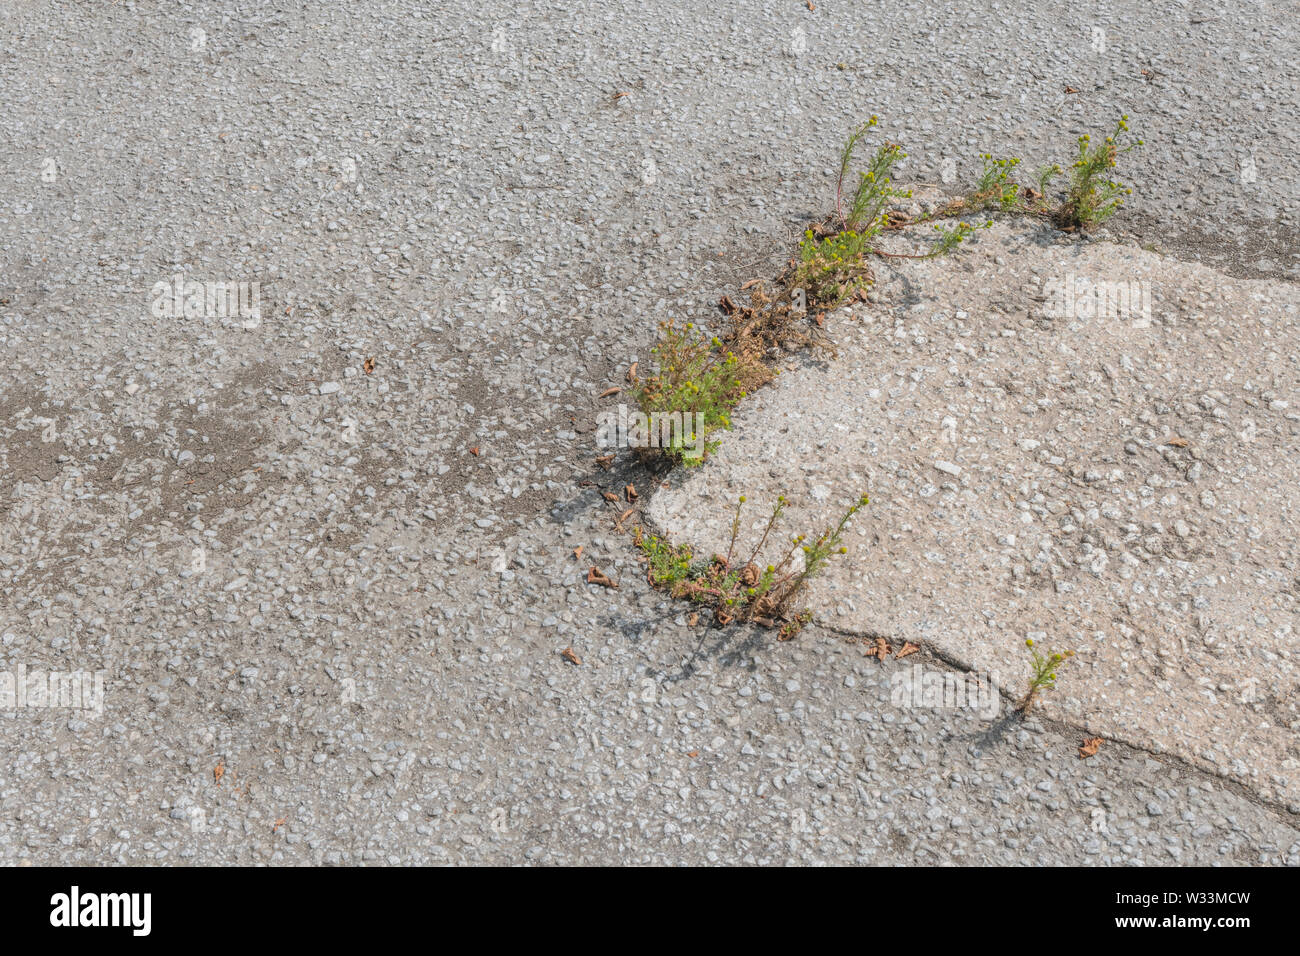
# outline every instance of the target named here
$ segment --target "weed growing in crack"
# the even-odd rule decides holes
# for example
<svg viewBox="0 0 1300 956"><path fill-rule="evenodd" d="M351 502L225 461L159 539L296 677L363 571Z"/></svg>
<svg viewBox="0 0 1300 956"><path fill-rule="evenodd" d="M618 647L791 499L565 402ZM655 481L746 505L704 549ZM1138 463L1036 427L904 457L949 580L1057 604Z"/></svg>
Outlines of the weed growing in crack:
<svg viewBox="0 0 1300 956"><path fill-rule="evenodd" d="M689 548L675 546L665 539L636 530L635 542L648 562L647 579L653 586L664 588L675 598L684 598L712 609L716 623L724 626L734 621L780 628L779 639L791 640L813 617L808 609L795 610L796 598L805 586L835 554L844 554L843 533L850 519L869 502L865 494L831 527L809 544L803 534L793 537L789 548L778 562L760 567L757 561L786 507L786 497L779 497L758 541L743 560L736 551L745 496L739 497L733 517L728 553L697 560Z"/></svg>
<svg viewBox="0 0 1300 956"><path fill-rule="evenodd" d="M828 227L825 223L816 230L807 230L800 244L799 255L782 280L787 289L802 289L810 308L832 308L864 294L873 281L869 255L890 256L877 248L875 240L881 232L908 223L896 208L900 200L911 198L912 192L893 185L894 167L907 156L897 144L887 143L877 148L865 170L859 171L857 185L846 206L846 182L852 170L854 154L861 141L878 120L875 116L852 132L842 150L836 188L836 205ZM1006 181L1008 171L1017 161L995 161L987 160L985 178L977 189L981 201L950 210L949 215L980 211L991 204L1001 209L1014 201L1018 187ZM898 256L908 258L931 258L949 253L972 234L974 227L967 222L949 230L941 228L938 242L925 254Z"/></svg>
<svg viewBox="0 0 1300 956"><path fill-rule="evenodd" d="M1051 181L1062 174L1061 166L1054 164L1043 164L1035 173L1036 194L1038 198L1045 197Z"/></svg>
<svg viewBox="0 0 1300 956"><path fill-rule="evenodd" d="M836 186L835 216L836 222L840 223L844 221L843 209L844 191L845 184L851 172L853 156L858 143L867 132L877 124L878 119L874 114L868 122L861 125L852 132L841 152L840 165Z"/></svg>
<svg viewBox="0 0 1300 956"><path fill-rule="evenodd" d="M1031 638L1027 638L1026 643L1032 656L1032 669L1026 692L1017 708L1023 715L1028 713L1039 691L1055 688L1058 671L1065 666L1074 655L1072 649L1061 652L1042 652L1037 649L1036 642Z"/></svg>
<svg viewBox="0 0 1300 956"><path fill-rule="evenodd" d="M1041 165L1033 177L1034 185L1021 185L1010 177L1021 161L1015 158L997 159L990 154L982 154L983 170L973 190L967 195L951 202L929 217L920 218L943 218L984 211L1037 216L1049 219L1057 227L1067 231L1088 230L1110 218L1123 204L1123 197L1132 193L1131 188L1105 175L1118 164L1118 157L1142 144L1141 140L1125 144L1123 140L1128 131L1128 118L1126 114L1117 121L1115 130L1099 144L1094 145L1089 135L1080 136L1077 142L1078 155L1070 169L1069 182L1059 202L1053 204L1047 195L1053 180L1062 175L1061 166L1054 164Z"/></svg>
<svg viewBox="0 0 1300 956"><path fill-rule="evenodd" d="M700 334L691 323L680 329L672 322L661 325L661 339L652 350L658 365L657 373L635 384L633 395L648 421L651 435L665 436L657 448L672 461L689 467L700 464L719 444L709 437L721 429L731 429L730 412L746 393L741 380L741 362L734 353L724 348L720 340ZM685 427L675 430L671 425L681 421Z"/></svg>
<svg viewBox="0 0 1300 956"><path fill-rule="evenodd" d="M1126 114L1118 120L1114 131L1099 144L1093 145L1090 135L1083 135L1077 140L1078 155L1071 167L1068 184L1055 204L1048 196L1052 182L1064 173L1059 165L1047 164L1038 168L1032 178L1032 185L1018 183L1012 177L1020 163L1018 158L996 158L989 154L981 154L982 171L972 190L964 196L955 199L928 215L908 220L891 221L889 227L894 229L935 219L951 218L981 212L1043 217L1065 231L1088 230L1105 221L1123 205L1123 197L1132 193L1131 188L1105 175L1118 164L1118 157L1142 144L1142 140L1125 143L1129 119Z"/></svg>
<svg viewBox="0 0 1300 956"><path fill-rule="evenodd" d="M1109 170L1117 166L1118 157L1142 144L1142 139L1125 145L1122 141L1128 131L1127 115L1123 115L1117 123L1115 130L1100 143L1094 145L1088 135L1080 136L1077 143L1078 155L1070 170L1070 179L1065 200L1053 215L1054 222L1063 229L1087 229L1097 225L1109 218L1123 205L1124 196L1131 194L1131 188L1118 181L1105 177Z"/></svg>
<svg viewBox="0 0 1300 956"><path fill-rule="evenodd" d="M804 290L808 300L815 304L834 305L868 287L872 280L872 273L865 260L865 253L870 251L867 235L848 230L818 240L809 229L800 245L800 259L790 283Z"/></svg>
<svg viewBox="0 0 1300 956"><path fill-rule="evenodd" d="M1020 201L1020 186L1010 179L1010 174L1020 162L1018 158L996 159L990 154L982 154L983 171L977 183L975 191L967 200L967 207L972 211L994 209L1005 212L1015 209Z"/></svg>
<svg viewBox="0 0 1300 956"><path fill-rule="evenodd" d="M1120 117L1113 133L1097 146L1083 135L1065 190L1055 203L1047 194L1054 181L1063 174L1059 165L1042 165L1032 177L1032 185L1014 180L1021 160L982 154L983 169L971 192L925 215L909 218L897 205L912 194L893 185L894 168L907 155L894 143L879 146L849 193L855 153L877 121L876 116L852 131L841 151L833 213L822 224L805 231L796 256L770 289L757 279L741 288L751 290L751 305L743 308L724 296L721 304L731 323L725 346L741 357L749 387L755 387L767 379L759 370L782 349L829 344L820 331L825 311L864 296L873 282L872 257L929 259L953 252L979 228L993 225L988 218L979 226L961 218L977 214L1029 215L1047 219L1064 230L1088 230L1112 216L1132 189L1105 176L1121 156L1143 142L1124 143L1129 117ZM885 252L876 245L881 233L936 220L956 220L952 226L935 223L937 238L927 251L912 254Z"/></svg>
<svg viewBox="0 0 1300 956"><path fill-rule="evenodd" d="M971 224L960 220L955 227L949 229L937 224L933 227L941 234L932 252L927 254L927 258L946 254L954 249L969 237L978 228ZM980 228L987 228L991 227L991 222L986 221Z"/></svg>
<svg viewBox="0 0 1300 956"><path fill-rule="evenodd" d="M887 143L877 149L871 160L867 170L859 172L859 181L848 213L841 225L844 230L861 232L867 240L875 236L885 224L885 210L895 200L911 197L911 191L893 188L892 175L894 166L907 156L897 144Z"/></svg>

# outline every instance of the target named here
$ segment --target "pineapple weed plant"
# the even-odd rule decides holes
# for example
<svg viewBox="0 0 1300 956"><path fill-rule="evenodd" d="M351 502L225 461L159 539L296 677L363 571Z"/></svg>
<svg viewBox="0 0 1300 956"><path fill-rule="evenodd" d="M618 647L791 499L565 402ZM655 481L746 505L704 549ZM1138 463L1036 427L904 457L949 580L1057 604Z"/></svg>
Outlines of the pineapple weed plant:
<svg viewBox="0 0 1300 956"><path fill-rule="evenodd" d="M1036 642L1029 637L1025 642L1032 657L1032 668L1026 692L1016 708L1023 714L1028 713L1038 693L1055 687L1057 671L1064 667L1075 654L1071 649L1061 652L1043 652L1038 650Z"/></svg>
<svg viewBox="0 0 1300 956"><path fill-rule="evenodd" d="M779 640L791 640L813 616L808 609L795 610L795 600L804 586L834 554L844 554L843 533L850 519L869 502L865 495L847 510L834 527L828 528L815 540L807 543L804 535L793 536L782 558L763 567L757 562L787 503L783 495L778 498L760 537L744 559L736 549L746 496L740 496L736 504L727 554L697 560L688 547L675 546L665 539L636 530L635 541L647 559L649 583L667 589L672 596L712 607L715 622L721 626L737 621L779 628Z"/></svg>
<svg viewBox="0 0 1300 956"><path fill-rule="evenodd" d="M934 258L953 251L978 227L958 217L994 213L1040 216L1064 231L1088 231L1113 216L1132 189L1108 176L1122 155L1142 142L1125 142L1129 128L1126 114L1102 142L1094 144L1086 133L1077 140L1077 154L1063 192L1053 201L1050 194L1053 181L1064 175L1058 164L1040 167L1026 186L1011 178L1021 160L981 154L983 169L972 191L921 217L909 218L893 208L899 200L911 198L911 191L894 187L891 173L895 165L906 156L898 145L889 142L878 148L866 170L859 171L857 184L850 198L845 191L857 144L878 121L874 116L851 134L841 154L835 209L828 223L806 231L799 250L799 257L787 278L794 286L805 289L808 303L830 308L863 294L873 281L868 257ZM876 248L875 241L881 232L937 220L954 220L951 228L934 221L937 238L929 250L916 254L889 254ZM981 227L992 225L986 218Z"/></svg>
<svg viewBox="0 0 1300 956"><path fill-rule="evenodd" d="M690 429L649 454L663 455L671 465L698 466L718 447L717 432L731 429L730 413L746 394L780 372L770 365L782 347L823 346L809 317L865 295L874 280L872 258L933 258L952 252L978 229L991 226L990 214L1037 216L1064 231L1088 231L1117 213L1131 189L1110 176L1120 157L1143 142L1129 140L1128 116L1121 116L1111 134L1096 143L1086 134L1077 139L1077 154L1067 174L1057 165L1040 166L1025 184L1015 179L1021 160L982 154L982 171L970 192L918 217L908 217L899 207L912 193L894 184L894 169L907 155L893 142L879 146L853 182L855 153L878 119L874 116L851 132L840 154L833 213L804 234L797 255L770 288L760 279L745 284L752 302L745 308L724 297L719 304L729 323L722 336L710 336L690 325L665 324L653 353L658 371L634 385L633 395L655 434L662 418L679 413ZM796 610L796 596L832 555L845 553L840 537L848 521L868 501L865 495L811 544L800 534L780 562L761 567L756 562L785 507L785 497L779 497L760 540L743 562L734 554L744 496L737 503L728 555L697 559L687 550L636 528L635 539L647 559L649 581L676 596L712 607L716 623L747 622L779 627L782 640L790 638L812 617L808 609ZM926 251L911 254L889 253L877 248L881 233L930 222L938 235ZM1073 652L1043 655L1030 643L1034 669L1020 709L1026 713L1039 691L1053 687L1057 672ZM704 454L687 455L684 450L700 448ZM985 217L977 226L970 217Z"/></svg>

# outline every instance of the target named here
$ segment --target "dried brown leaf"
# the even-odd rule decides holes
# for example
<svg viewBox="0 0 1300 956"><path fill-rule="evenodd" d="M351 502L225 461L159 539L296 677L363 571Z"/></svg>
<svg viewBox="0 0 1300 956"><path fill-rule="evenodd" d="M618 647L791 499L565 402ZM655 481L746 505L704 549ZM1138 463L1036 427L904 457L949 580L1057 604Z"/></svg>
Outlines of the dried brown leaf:
<svg viewBox="0 0 1300 956"><path fill-rule="evenodd" d="M592 583L611 588L617 588L617 583L594 566L591 566L587 578L587 583Z"/></svg>
<svg viewBox="0 0 1300 956"><path fill-rule="evenodd" d="M864 652L864 656L871 657L875 657L882 662L889 657L890 651L890 647L883 637L876 637Z"/></svg>

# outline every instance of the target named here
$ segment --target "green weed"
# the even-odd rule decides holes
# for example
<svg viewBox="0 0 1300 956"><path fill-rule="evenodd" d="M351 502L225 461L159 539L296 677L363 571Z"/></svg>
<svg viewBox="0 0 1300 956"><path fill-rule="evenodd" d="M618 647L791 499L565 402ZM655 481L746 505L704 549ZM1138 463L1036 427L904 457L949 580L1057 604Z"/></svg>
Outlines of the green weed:
<svg viewBox="0 0 1300 956"><path fill-rule="evenodd" d="M1093 144L1089 135L1080 136L1077 143L1078 155L1070 170L1070 179L1065 199L1052 216L1056 224L1063 229L1089 229L1107 220L1123 205L1125 196L1131 194L1131 188L1107 176L1108 171L1117 166L1119 156L1132 150L1142 144L1142 140L1124 144L1128 132L1127 115L1120 118L1113 133L1098 144Z"/></svg>
<svg viewBox="0 0 1300 956"><path fill-rule="evenodd" d="M1032 656L1032 668L1026 692L1018 706L1018 710L1027 715L1039 691L1055 688L1058 673L1075 654L1072 650L1054 653L1046 653L1038 651L1035 640L1030 638L1025 641Z"/></svg>
<svg viewBox="0 0 1300 956"><path fill-rule="evenodd" d="M651 351L657 361L657 372L634 385L633 396L648 420L651 435L668 437L659 450L672 461L690 467L702 463L719 445L712 437L718 430L731 429L730 412L746 393L741 380L741 361L716 338L711 338L695 330L693 323L681 328L670 322L661 325L661 338Z"/></svg>
<svg viewBox="0 0 1300 956"><path fill-rule="evenodd" d="M831 527L809 544L803 535L795 536L780 561L761 567L757 562L787 505L785 496L778 497L760 538L743 560L736 551L745 496L738 498L732 522L728 553L698 560L687 547L678 547L661 537L645 534L638 528L635 539L648 564L647 577L652 585L667 589L672 596L710 607L719 626L738 621L780 628L780 640L790 640L812 617L807 609L795 610L796 599L808 581L818 574L834 555L847 553L842 540L848 521L869 502L865 494Z"/></svg>

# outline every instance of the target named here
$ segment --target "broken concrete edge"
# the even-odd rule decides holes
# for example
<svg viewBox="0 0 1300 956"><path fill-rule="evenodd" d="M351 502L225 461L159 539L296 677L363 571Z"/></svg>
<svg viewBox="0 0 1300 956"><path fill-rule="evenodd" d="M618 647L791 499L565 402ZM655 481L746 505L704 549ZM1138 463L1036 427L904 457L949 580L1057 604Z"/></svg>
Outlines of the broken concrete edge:
<svg viewBox="0 0 1300 956"><path fill-rule="evenodd" d="M632 455L633 466L649 478L650 494L642 494L639 504L639 515L644 528L670 544L674 544L670 531L654 522L649 510L652 500L666 482L686 471L682 464L674 464L664 454L654 458L643 455ZM1024 211L989 210L936 216L940 219L962 219L977 216L986 216L1003 220L1021 220L1052 231L1062 237L1078 243L1097 241L1096 235L1080 230L1062 230L1049 223L1043 216ZM909 188L909 216L916 218L948 207L960 197L951 196L935 185L918 184ZM810 339L781 357L767 361L767 367L778 375L783 371L793 371L790 367L780 368L782 361L797 361L801 367L825 360L813 356L818 339ZM934 220L926 220L894 228L889 236L882 233L881 239L893 238L895 242L912 236L929 234L920 227L932 225ZM823 309L828 313L853 309L853 297L836 306ZM805 611L813 614L812 624L819 624L815 609L803 604L796 610L795 617L801 616ZM716 617L713 607L686 601L695 611L706 610ZM709 626L726 627L733 623L763 627L753 622L740 622L730 621L725 624L714 623ZM655 463L660 460L668 463L668 467L657 474L654 470ZM668 594L668 588L657 582L649 582L657 591ZM795 554L796 568L802 569L803 563L802 554ZM699 467L706 469L712 456L707 454ZM641 553L639 546L635 546L639 563L647 563ZM770 387L776 377L759 385L759 389ZM638 526L622 531L634 537ZM725 294L722 301L730 304L731 309L737 308ZM771 280L773 285L781 286L780 276ZM956 248L948 255L960 255L962 249ZM956 466L948 465L954 474L959 470ZM738 403L732 414L738 413L741 407ZM942 466L949 463L941 462L936 466L945 471ZM747 288L755 280L751 280L741 287ZM834 360L833 341L830 359ZM616 525L622 529L621 519ZM752 393L745 398L752 400ZM780 628L768 627L769 631ZM727 440L724 434L720 440Z"/></svg>
<svg viewBox="0 0 1300 956"><path fill-rule="evenodd" d="M1004 262L1001 256L996 256L997 265L987 261L983 263L985 270L983 274L986 279L991 276L995 284L1001 282L1003 292L1010 292L1012 299L1017 298L1012 274L1017 270L1038 275L1042 269L1072 269L1078 266L1082 272L1093 265L1112 272L1118 270L1121 275L1130 274L1143 276L1149 284L1153 277L1167 294L1167 298L1174 311L1161 314L1161 319L1154 330L1137 333L1130 331L1117 335L1116 329L1095 326L1089 330L1089 335L1097 335L1096 342L1086 339L1082 358L1097 357L1099 361L1107 349L1114 350L1118 339L1122 338L1122 347L1129 349L1139 349L1134 353L1139 371L1145 371L1144 364L1158 365L1166 359L1166 355L1175 355L1179 350L1178 345L1188 338L1195 340L1197 336L1215 335L1217 326L1223 323L1225 315L1230 314L1234 311L1224 297L1230 294L1236 298L1237 311L1244 317L1240 320L1231 319L1227 331L1231 336L1225 339L1221 337L1214 340L1215 345L1221 347L1232 344L1234 351L1227 353L1233 359L1228 362L1207 363L1204 373L1212 376L1213 386L1200 381L1199 374L1203 371L1198 367L1191 380L1195 395L1203 388L1218 386L1213 376L1225 370L1231 371L1230 365L1243 364L1252 352L1258 353L1259 349L1249 349L1251 335L1263 334L1266 340L1272 334L1271 342L1260 342L1275 351L1279 348L1279 340L1285 346L1287 334L1294 334L1294 307L1286 312L1286 303L1294 300L1294 291L1290 284L1273 281L1255 280L1255 284L1248 287L1241 285L1243 280L1231 279L1216 270L1210 270L1192 263L1184 263L1156 253L1138 251L1139 247L1135 241L1108 241L1095 239L1087 243L1079 243L1072 237L1063 242L1044 242L1044 231L1040 228L1010 235L1010 242L1004 234L1004 246L1012 247L1009 262ZM1218 714L1208 714L1203 703L1197 707L1191 697L1184 695L1183 699L1193 705L1188 709L1177 709L1172 713L1179 718L1176 725L1166 723L1168 717L1159 716L1168 710L1168 702L1173 691L1168 689L1158 690L1157 685L1149 685L1142 683L1150 677L1140 668L1128 676L1138 681L1137 688L1138 697L1133 697L1131 691L1117 700L1113 699L1115 690L1121 690L1126 685L1122 682L1110 692L1097 697L1076 692L1072 693L1069 712L1054 703L1052 694L1041 698L1042 705L1056 717L1065 720L1068 724L1115 741L1123 741L1146 753L1154 755L1175 754L1177 759L1209 776L1232 782L1250 781L1241 785L1262 803L1274 807L1283 807L1293 813L1300 812L1300 804L1290 799L1295 793L1288 793L1294 786L1287 783L1284 774L1294 763L1285 751L1276 749L1285 744L1286 717L1266 718L1265 727L1272 725L1275 729L1267 732L1263 738L1250 729L1252 725L1248 715L1239 716L1225 712ZM1070 345L1077 351L1079 347L1078 335L1072 340L1066 332L1077 332L1077 324L1073 327L1066 323L1064 329L1059 322L1035 326L1032 321L1033 306L1014 301L1009 312L1006 308L988 309L987 316L981 311L980 317L972 321L977 338L969 341L979 343L979 335L995 334L998 328L1010 329L1019 321L1022 325L1029 323L1027 327L1021 328L1020 336L1036 337L1040 340L1036 343L1026 341L1026 347L1030 349L1029 357L1042 362L1042 356L1034 352L1034 348L1043 349L1043 341L1050 343L1064 353ZM959 309L964 296L972 297L975 290L968 288L980 263L962 266L962 255L958 254L952 273L956 273L964 268L966 274L959 276L934 273L928 262L923 270L923 286L930 283L924 281L938 279L941 286L946 281L958 280L952 289L948 290L951 303L932 294L928 297L935 300L930 306L942 310L952 303L958 303L958 318L967 315ZM739 475L749 475L738 479L713 482L709 494L699 501L711 508L717 508L727 494L739 490L754 497L765 484L761 481L756 484L751 481L754 475L750 474L762 462L750 462L755 467L729 472L734 479ZM673 473L676 495L669 495L677 498L684 515L693 526L701 516L693 498L687 498L681 486L689 476ZM656 482L654 498L643 516L643 520L649 528L671 540L677 539L671 527L656 520L653 513L660 502L660 485ZM1211 301L1219 305L1219 314L1209 313L1209 320L1196 309L1201 304L1195 297L1199 290L1208 283ZM737 445L744 445L748 438L733 433L727 436L719 454L724 460L728 457L728 450ZM1125 731L1124 719L1135 720L1145 709L1148 716L1158 719L1153 728L1136 722L1130 732ZM790 412L789 423L797 422L802 426L807 424L807 402L813 400L811 396L803 395L802 412ZM1218 724L1223 720L1230 720L1235 717L1240 721L1242 716L1247 718L1243 723L1228 728L1242 733L1239 740L1236 733L1223 734ZM922 634L910 633L905 636L898 632L894 640L921 641L933 651L937 647L932 641L926 641ZM1284 392L1288 390L1287 380L1290 374L1284 374L1281 380L1269 382L1265 376L1265 385L1271 384L1270 392L1280 389ZM1103 712L1097 708L1105 709L1106 715L1118 718L1112 725L1101 726L1093 719ZM704 550L705 541L684 538L675 542L681 544L690 544L698 550ZM909 314L900 317L891 306L890 312L894 312L895 322L916 321L920 317ZM987 260L1002 249L993 248L991 253L987 248L973 258ZM1102 658L1090 658L1090 678L1095 677L1095 669L1098 663L1105 663L1104 654ZM1143 345L1147 338L1158 338L1163 335L1170 340L1163 342L1162 348L1156 348L1154 342ZM1246 647L1256 648L1267 657L1268 652L1268 642L1259 644L1253 641ZM760 448L757 456L763 461L785 460L785 456L763 455ZM1135 618L1132 623L1140 633L1151 624ZM704 479L698 479L695 490L702 494L709 485ZM1127 382L1117 382L1113 374L1108 373L1112 388L1127 386ZM700 472L711 475L717 466L716 461L712 461ZM755 398L747 402L745 408L751 408L754 403L765 405L765 398ZM1151 732L1151 741L1142 741L1140 733L1144 727ZM964 475L959 481L950 477L944 480L959 483L964 487L969 481ZM1257 325L1250 325L1247 319L1253 322L1256 310L1263 310ZM1013 346L1012 351L1016 350L1021 339L1013 341L1007 340L1002 344ZM1232 543L1231 536L1218 543L1220 550ZM888 337L884 340L877 339L885 351L889 351ZM1281 301L1281 305L1269 306L1252 304L1260 301L1264 303ZM929 336L945 334L940 330L925 329ZM924 308L924 299L920 299L910 312L915 312L917 308ZM1194 667L1199 659L1193 656L1185 666ZM1215 669L1188 672L1214 675ZM1249 379L1253 369L1247 369L1245 374L1237 380ZM769 395L773 389L763 389L758 394L764 396ZM1136 412L1145 407L1139 403L1131 406ZM1212 443L1207 447L1216 452L1222 450ZM1196 688L1181 686L1177 689L1190 692ZM828 626L824 615L819 615L823 627ZM737 462L730 462L725 466L735 470ZM779 488L787 493L798 490L788 487ZM738 421L746 416L743 408L738 414ZM1229 610L1228 623L1237 620ZM1150 322L1133 328L1149 329ZM1061 626L1067 629L1068 620L1060 619ZM668 506L666 513L671 521L672 506ZM1139 466L1135 468L1139 477L1145 474ZM1201 755L1200 749L1208 749L1209 756ZM1126 466L1135 464L1126 460L1118 463ZM1003 335L1015 335L1015 331L1002 331ZM1279 733L1284 736L1281 745L1276 738ZM1212 482L1202 481L1200 487L1207 487ZM1246 671L1230 671L1240 677ZM1225 666L1232 666L1232 661L1220 661ZM754 459L755 453L751 446L749 457ZM1166 678L1156 678L1162 687ZM810 597L810 602L817 611L816 602ZM1160 632L1152 632L1151 638L1158 637ZM1096 713L1090 716L1088 712L1090 706ZM1227 571L1230 579L1237 572ZM1055 622L1057 618L1049 615L1047 619ZM1071 716L1064 716L1071 711L1079 711ZM804 476L796 474L794 478L802 480ZM1178 747L1170 748L1170 743L1178 743ZM777 384L776 391L782 391L782 386ZM935 358L932 364L938 364L941 360ZM841 378L847 375L841 367ZM1243 770L1233 764L1244 764ZM1076 369L1085 367L1075 362ZM1286 402L1275 403L1284 408ZM745 430L743 425L738 429L742 434ZM1210 741L1218 740L1217 744L1209 745ZM1284 707L1286 702L1284 697L1280 702ZM1287 614L1283 609L1281 613L1284 619ZM876 321L880 315L867 320ZM1195 479L1191 479L1192 486L1197 484ZM1193 526L1197 524L1196 519L1191 519ZM878 334L880 326L876 324L875 329ZM1280 314L1276 313L1278 308L1284 311ZM1130 377L1135 377L1138 373L1134 371ZM1119 636L1112 636L1111 641L1116 640ZM1183 411L1175 406L1176 413ZM1056 342L1055 336L1059 336L1060 341ZM1166 736L1170 740L1161 742ZM1064 391L1061 396L1069 397ZM800 375L806 370L800 368ZM1076 635L1068 640L1078 639ZM906 580L902 584L906 590ZM851 489L843 488L846 493ZM1284 429L1286 423L1280 423ZM865 311L872 311L867 306ZM1025 260L1018 263L1016 259ZM1116 704L1123 705L1117 709ZM1280 693L1286 692L1284 687ZM1135 708L1135 712L1127 713ZM1103 455L1099 460L1105 460ZM1216 484L1215 490L1220 490ZM1273 748L1272 754L1268 748ZM1274 735L1269 739L1268 734ZM914 426L917 420L913 419Z"/></svg>
<svg viewBox="0 0 1300 956"><path fill-rule="evenodd" d="M1039 696L1031 715L1019 709L1025 693L1003 682L992 684L1008 708L971 736L997 743L1011 723L1023 726L1031 721L1064 738L1081 735L1099 737L1110 747L1124 748L1129 755L1153 759L1186 772L1214 778L1223 787L1254 804L1272 811L1300 816L1300 806L1262 795L1237 779L1199 761L1191 760L1158 744L1149 745L1129 734L1094 725L1086 719L1081 722L1072 721L1055 707L1050 694ZM861 633L843 629L818 616L812 607L813 619L803 630L815 629L833 635L844 643L864 644L877 638L885 640L891 648L904 646L909 640L919 645L923 659L964 675L978 675L985 673L969 660L950 652L927 640L905 639L891 633L871 630ZM644 512L642 529L671 541L669 531ZM706 631L731 627L760 629L765 633L775 630L755 624L736 623L720 625L713 619L700 626ZM668 595L665 587L655 584L654 588L671 601L679 602L696 611L710 609ZM656 481L646 503L661 486Z"/></svg>
<svg viewBox="0 0 1300 956"><path fill-rule="evenodd" d="M632 458L636 467L651 479L649 483L650 493L642 495L639 503L640 517L650 531L671 545L673 540L667 530L655 526L649 516L649 505L666 480L685 471L685 467L662 454L654 458L637 453ZM908 216L914 219L948 207L959 197L950 196L936 186L920 184L909 188ZM781 369L781 361L796 360L802 365L826 360L813 357L819 344L830 341L814 335L800 343L797 348L786 350L788 354L776 359L768 359L763 363L776 375L756 387L761 388L769 387L781 371L790 371L789 367ZM990 211L986 215L1007 219L1019 219L1042 223L1043 216L1027 211ZM929 236L920 227L934 224L934 219L894 227L893 235L899 237L917 234ZM816 613L813 609L801 603L790 618L767 628L783 631L807 612ZM936 219L963 219L978 215L983 216L984 212L956 212L949 215L937 215ZM829 313L851 307L856 296L851 296L834 307L823 307L824 312ZM719 304L728 314L738 308L728 295L724 295ZM795 554L793 566L794 570L803 570L803 554ZM1053 227L1056 232L1076 238L1085 237L1086 233L1077 230L1067 233ZM656 461L668 462L668 467L657 474L653 471ZM715 609L706 605L690 603L692 607L707 610L716 617ZM754 278L741 285L742 291L757 282L769 281ZM770 280L773 286L781 287L784 273ZM712 456L707 453L698 467L706 468ZM650 582L655 589L666 593L668 589L660 583ZM806 311L809 318L813 311L813 305L807 305ZM833 341L830 345L830 358L834 358ZM795 630L795 636L804 625L799 623ZM731 412L737 413L742 405L738 404ZM631 534L636 533L634 528L624 530ZM948 254L959 254L960 249L956 249ZM617 525L620 529L624 522L620 520ZM823 217L821 224L827 222L827 217ZM736 622L728 621L723 627ZM753 398L751 392L745 399ZM719 440L727 440L724 434ZM639 553L638 560L643 560Z"/></svg>
<svg viewBox="0 0 1300 956"><path fill-rule="evenodd" d="M1063 737L1086 735L1102 738L1107 745L1125 749L1133 756L1149 758L1189 773L1213 777L1225 788L1258 806L1277 812L1300 816L1300 806L1265 797L1233 777L1185 758L1165 748L1146 745L1127 734L1072 721L1050 706L1051 696L1040 697L1031 714L1026 714L1019 706L1025 693L1015 691L1004 682L992 684L1009 708L988 723L988 728L972 737L987 737L993 734L995 727L1015 722L1021 725L1033 722ZM968 660L946 651L929 641L921 641L919 650L926 660L947 668L955 673L978 676L984 673ZM808 627L831 633L846 643L865 643L878 637L893 645L901 645L902 638L882 632L870 632L868 636L839 628L829 622L815 618Z"/></svg>

